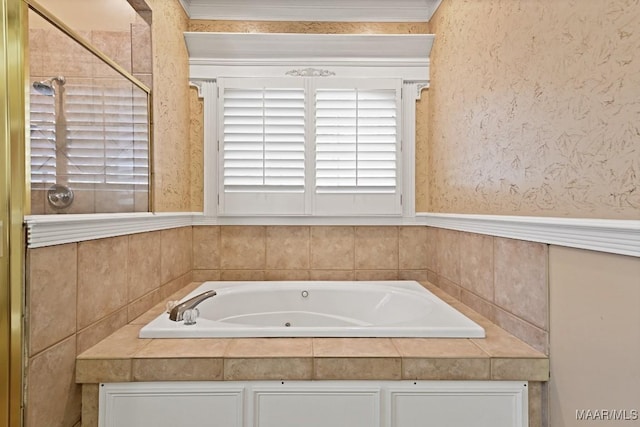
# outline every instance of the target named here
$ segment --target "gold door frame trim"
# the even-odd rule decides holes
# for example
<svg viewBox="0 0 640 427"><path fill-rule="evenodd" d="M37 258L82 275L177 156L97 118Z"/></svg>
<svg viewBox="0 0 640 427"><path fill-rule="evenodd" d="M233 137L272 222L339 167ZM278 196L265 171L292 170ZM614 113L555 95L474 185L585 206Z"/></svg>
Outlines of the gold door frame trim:
<svg viewBox="0 0 640 427"><path fill-rule="evenodd" d="M26 32L25 28L26 6L21 0L0 0L0 44L2 48L0 55L0 150L0 198L0 218L4 225L1 238L2 252L0 259L0 312L2 316L0 320L0 423L12 427L22 426L24 333L23 328L24 300L24 278L25 250L23 224L26 183L25 172L25 149L26 127L25 104L25 48Z"/></svg>

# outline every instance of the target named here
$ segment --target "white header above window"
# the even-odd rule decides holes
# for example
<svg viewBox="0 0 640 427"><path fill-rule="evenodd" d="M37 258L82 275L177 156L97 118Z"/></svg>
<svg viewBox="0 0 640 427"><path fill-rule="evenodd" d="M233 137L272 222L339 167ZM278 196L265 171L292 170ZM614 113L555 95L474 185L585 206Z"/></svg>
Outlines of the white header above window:
<svg viewBox="0 0 640 427"><path fill-rule="evenodd" d="M205 80L220 77L255 77L318 76L352 78L356 77L399 78L412 81L429 81L429 57L435 36L428 34L389 35L369 34L308 34L188 32L184 34L189 54L190 76L192 80ZM258 76L255 67L260 67Z"/></svg>
<svg viewBox="0 0 640 427"><path fill-rule="evenodd" d="M440 4L442 0L269 0L179 0L190 19L221 20L272 21L360 22L428 22Z"/></svg>

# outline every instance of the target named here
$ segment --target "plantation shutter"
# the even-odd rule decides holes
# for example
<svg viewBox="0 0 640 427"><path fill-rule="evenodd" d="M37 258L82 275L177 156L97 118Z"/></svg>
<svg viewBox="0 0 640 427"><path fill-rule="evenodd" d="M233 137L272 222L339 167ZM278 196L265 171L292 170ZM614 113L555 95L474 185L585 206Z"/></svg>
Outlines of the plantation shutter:
<svg viewBox="0 0 640 427"><path fill-rule="evenodd" d="M305 90L301 81L284 81L269 79L220 79L220 155L222 200L220 204L226 214L271 214L280 213L299 214L304 213L305 166Z"/></svg>
<svg viewBox="0 0 640 427"><path fill-rule="evenodd" d="M31 184L33 188L42 189L47 188L55 183L56 179L56 153L55 130L55 101L53 97L40 94L32 89L30 96L30 150Z"/></svg>
<svg viewBox="0 0 640 427"><path fill-rule="evenodd" d="M31 180L46 187L57 182L65 182L73 188L89 188L99 190L109 190L132 189L148 192L149 155L148 150L149 132L147 122L147 95L130 84L109 86L67 82L62 93L59 88L55 96L61 97L63 111L56 111L54 96L46 96L33 91L30 98L31 110ZM57 154L55 138L63 138L58 144L62 152Z"/></svg>
<svg viewBox="0 0 640 427"><path fill-rule="evenodd" d="M329 81L320 80L316 84L314 104L315 110L315 204L317 213L326 214L398 214L401 209L399 200L400 116L400 81L385 79L355 79L353 80Z"/></svg>

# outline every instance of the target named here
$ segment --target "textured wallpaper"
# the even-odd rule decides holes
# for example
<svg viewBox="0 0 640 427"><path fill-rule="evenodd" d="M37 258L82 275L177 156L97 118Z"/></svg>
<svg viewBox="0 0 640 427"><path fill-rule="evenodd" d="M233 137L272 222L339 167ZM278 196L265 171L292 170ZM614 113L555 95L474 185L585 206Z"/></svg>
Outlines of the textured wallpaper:
<svg viewBox="0 0 640 427"><path fill-rule="evenodd" d="M444 0L430 24L436 39L432 56L429 120L429 210L439 212L628 219L640 219L640 24L640 0Z"/></svg>
<svg viewBox="0 0 640 427"><path fill-rule="evenodd" d="M154 145L154 211L191 211L191 191L190 187L191 171L189 136L190 110L188 76L188 56L183 36L188 27L188 18L177 1L157 0L147 0L153 14L152 37L153 57Z"/></svg>

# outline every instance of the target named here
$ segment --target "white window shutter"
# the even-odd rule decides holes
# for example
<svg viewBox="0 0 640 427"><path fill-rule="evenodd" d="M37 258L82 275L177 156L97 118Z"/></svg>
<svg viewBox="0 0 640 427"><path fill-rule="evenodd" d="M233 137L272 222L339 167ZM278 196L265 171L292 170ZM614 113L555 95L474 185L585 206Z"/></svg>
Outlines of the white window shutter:
<svg viewBox="0 0 640 427"><path fill-rule="evenodd" d="M132 185L135 190L148 191L149 155L148 150L147 95L130 84L118 85L72 83L67 80L63 93L59 90L55 96L62 96L63 111L55 111L55 97L40 94L33 90L30 97L31 121L31 180L34 185L45 188L54 183L63 181L75 189L90 189L109 190L130 189ZM65 151L57 154L55 139L62 139L59 143ZM56 120L59 126L56 130Z"/></svg>
<svg viewBox="0 0 640 427"><path fill-rule="evenodd" d="M401 213L401 167L400 154L401 132L401 81L397 79L318 79L314 82L315 136L315 182L314 213L321 215L396 215Z"/></svg>
<svg viewBox="0 0 640 427"><path fill-rule="evenodd" d="M220 211L225 214L300 214L304 212L305 168L305 133L306 125L305 92L302 82L298 80L294 82L269 79L221 79L219 83L220 91L220 143L221 190Z"/></svg>
<svg viewBox="0 0 640 427"><path fill-rule="evenodd" d="M316 93L315 109L316 117L316 192L393 193L396 189L398 126L396 94L395 89L355 89L318 89Z"/></svg>

